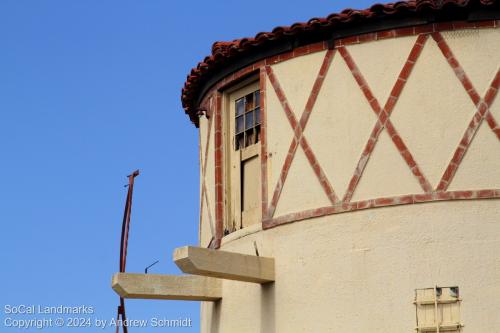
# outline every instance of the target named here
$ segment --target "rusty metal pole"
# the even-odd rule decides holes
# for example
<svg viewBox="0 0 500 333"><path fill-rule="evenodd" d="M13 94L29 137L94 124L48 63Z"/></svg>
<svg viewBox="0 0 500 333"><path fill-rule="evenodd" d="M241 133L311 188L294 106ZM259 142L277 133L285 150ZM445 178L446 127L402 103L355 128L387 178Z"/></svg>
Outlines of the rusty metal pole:
<svg viewBox="0 0 500 333"><path fill-rule="evenodd" d="M128 189L124 212L122 224L121 238L120 247L120 255L119 272L125 272L126 266L126 262L128 243L128 238L130 226L130 222L132 202L133 190L134 184L134 180L139 174L139 170L135 170L133 173L127 176L129 181L128 185ZM124 324L122 325L124 333L128 333L128 329L126 323L125 303L123 298L120 296L120 304L117 311L117 319L119 320L120 316ZM119 331L119 324L116 328L116 333L120 332Z"/></svg>

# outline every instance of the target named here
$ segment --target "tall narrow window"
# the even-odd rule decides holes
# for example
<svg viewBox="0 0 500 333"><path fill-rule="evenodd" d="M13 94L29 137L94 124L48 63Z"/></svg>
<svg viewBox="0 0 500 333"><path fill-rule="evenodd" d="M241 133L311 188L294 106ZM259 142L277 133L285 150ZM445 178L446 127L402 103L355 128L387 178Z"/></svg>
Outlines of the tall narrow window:
<svg viewBox="0 0 500 333"><path fill-rule="evenodd" d="M259 82L254 80L247 81L226 92L227 122L226 130L227 146L226 154L228 170L226 192L230 198L228 202L227 217L224 230L226 234L253 224L259 223L261 218L261 173L260 144L261 118Z"/></svg>

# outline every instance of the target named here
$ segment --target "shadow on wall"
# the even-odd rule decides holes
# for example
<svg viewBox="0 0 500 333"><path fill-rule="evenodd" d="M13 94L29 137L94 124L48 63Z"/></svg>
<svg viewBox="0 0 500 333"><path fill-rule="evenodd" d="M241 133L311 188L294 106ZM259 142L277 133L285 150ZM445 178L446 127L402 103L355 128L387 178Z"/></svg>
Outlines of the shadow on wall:
<svg viewBox="0 0 500 333"><path fill-rule="evenodd" d="M212 310L212 314L211 327L210 332L219 332L219 327L221 312L221 301L219 300L220 301L213 302Z"/></svg>
<svg viewBox="0 0 500 333"><path fill-rule="evenodd" d="M261 285L261 333L275 333L275 283L269 283Z"/></svg>
<svg viewBox="0 0 500 333"><path fill-rule="evenodd" d="M260 333L275 333L276 330L275 325L275 283L270 283L261 285L261 324ZM220 328L221 314L221 301L217 301L212 303L211 314L210 332L219 332Z"/></svg>

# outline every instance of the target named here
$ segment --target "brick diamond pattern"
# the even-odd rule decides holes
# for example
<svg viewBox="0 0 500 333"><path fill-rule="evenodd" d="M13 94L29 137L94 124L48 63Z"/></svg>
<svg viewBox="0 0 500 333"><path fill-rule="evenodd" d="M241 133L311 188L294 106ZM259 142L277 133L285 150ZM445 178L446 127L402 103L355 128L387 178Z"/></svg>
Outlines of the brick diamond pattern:
<svg viewBox="0 0 500 333"><path fill-rule="evenodd" d="M213 119L212 100L209 101L210 106L207 112L208 121L207 130L207 136L205 142L205 147L202 148L201 137L199 141L200 151L201 186L200 207L200 231L203 226L202 222L208 222L212 233L212 237L214 237L214 229L213 218L211 212L211 204L207 193L206 178L206 173L208 161L208 154L209 150ZM205 207L204 203L206 203L207 214L208 216L208 221L202 221L203 213ZM204 152L203 157L201 154L202 150Z"/></svg>
<svg viewBox="0 0 500 333"><path fill-rule="evenodd" d="M476 89L461 66L448 45L442 36L439 32L434 32L432 36L447 61L454 71L458 79L476 107L477 110L469 124L459 145L455 151L454 155L442 177L440 182L437 187L437 191L445 191L451 182L464 156L483 120L486 119L488 124L500 141L500 130L496 121L489 110L497 95L500 83L500 70L497 71L484 97L480 97Z"/></svg>
<svg viewBox="0 0 500 333"><path fill-rule="evenodd" d="M209 247L219 248L223 234L224 207L226 199L224 192L224 155L222 91L236 82L251 75L259 75L261 95L261 168L262 198L262 228L269 229L279 225L322 216L370 208L448 200L500 199L500 189L491 188L474 190L449 191L448 188L479 128L485 122L500 142L500 125L490 110L495 102L500 86L500 71L493 72L490 85L484 96L480 96L441 32L468 29L496 29L500 27L500 21L487 20L475 22L454 21L369 33L336 40L332 43L324 41L302 47L258 61L233 73L215 84L206 94L201 104L206 105L210 104L206 146L200 148L201 185L200 220L206 202L210 214L208 218L215 229L215 235ZM434 189L391 120L391 115L423 50L430 43L435 43L459 82L453 89L464 89L476 108L473 117L464 127L464 134L454 150L453 156L443 171L441 178ZM335 190L335 184L330 182L304 134L310 116L334 56L340 56L350 71L377 118L369 139L363 149L344 196L338 199ZM381 134L385 129L402 158L422 189L424 193L382 197L353 202L352 198ZM407 36L418 36L395 82L389 97L383 106L376 98L348 49L351 45ZM274 216L289 171L299 145L303 151L320 185L330 201L330 205L278 216ZM299 120L295 115L280 84L279 79L273 71L272 65L297 57L327 50L304 109ZM268 176L267 126L266 89L274 89L282 109L293 131L293 136L283 165L279 166L280 174L277 184L270 184ZM206 178L208 148L210 144L214 144L215 178L215 203L208 202ZM210 142L210 131L214 131L214 142ZM215 216L211 216L210 209L215 204ZM273 194L268 197L268 189L273 189ZM201 150L206 154L201 159ZM267 78L271 84L266 86Z"/></svg>
<svg viewBox="0 0 500 333"><path fill-rule="evenodd" d="M299 145L301 146L322 187L332 204L334 204L339 200L336 195L308 142L303 133L309 119L318 95L333 58L334 52L330 50L325 54L323 62L309 96L304 110L299 121L291 108L276 76L270 66L266 66L265 70L285 113L288 120L294 132L294 136L291 142L286 159L281 171L280 177L276 185L271 203L267 211L269 216L273 216L291 165L295 156L296 151Z"/></svg>
<svg viewBox="0 0 500 333"><path fill-rule="evenodd" d="M445 192L457 170L481 123L485 120L500 141L500 126L489 110L497 95L500 83L500 70L495 73L486 95L481 98L439 31L431 30L427 33L419 34L399 75L396 79L388 99L382 107L370 88L362 73L343 43L335 43L336 49L328 49L301 117L298 121L271 66L266 64L261 71L261 81L267 76L294 133L278 182L274 187L274 194L269 204L263 195L264 228L268 228L283 223L340 212L386 205L421 202L436 200L481 198L490 195L497 198L499 190ZM437 187L434 189L420 168L418 163L392 123L390 117L420 55L425 46L428 42L435 42L477 109L462 138ZM341 200L336 196L334 188L330 183L303 133L309 118L314 109L315 102L325 77L329 71L332 58L337 53L341 56L377 117L376 122L355 169L345 195ZM401 156L425 193L393 198L376 198L367 201L352 203L351 199L361 178L382 130L386 130ZM288 216L274 217L274 213L298 146L302 148L320 184L331 202L331 206L292 214ZM265 157L262 170L267 172L267 158L264 143L262 152ZM267 193L267 175L263 175L263 189L262 193ZM260 87L265 90L265 84Z"/></svg>

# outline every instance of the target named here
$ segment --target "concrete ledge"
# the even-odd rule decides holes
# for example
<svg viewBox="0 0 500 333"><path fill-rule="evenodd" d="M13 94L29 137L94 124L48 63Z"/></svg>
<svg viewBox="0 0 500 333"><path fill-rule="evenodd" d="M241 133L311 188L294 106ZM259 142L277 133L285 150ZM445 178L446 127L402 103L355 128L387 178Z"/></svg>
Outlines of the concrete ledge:
<svg viewBox="0 0 500 333"><path fill-rule="evenodd" d="M197 276L188 276L144 274L124 273L115 273L112 278L112 287L115 292L123 298L142 299L179 300L196 301L216 301L222 299L221 281L217 279Z"/></svg>
<svg viewBox="0 0 500 333"><path fill-rule="evenodd" d="M179 268L185 273L232 280L257 283L267 283L275 281L274 258L263 257L210 249L188 246L175 249L173 259Z"/></svg>

